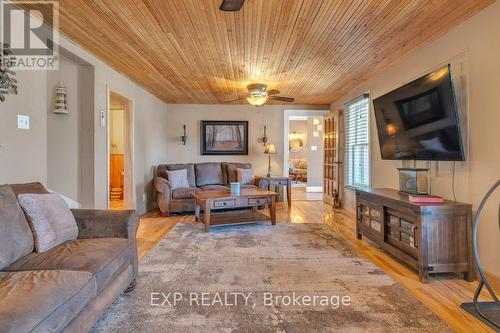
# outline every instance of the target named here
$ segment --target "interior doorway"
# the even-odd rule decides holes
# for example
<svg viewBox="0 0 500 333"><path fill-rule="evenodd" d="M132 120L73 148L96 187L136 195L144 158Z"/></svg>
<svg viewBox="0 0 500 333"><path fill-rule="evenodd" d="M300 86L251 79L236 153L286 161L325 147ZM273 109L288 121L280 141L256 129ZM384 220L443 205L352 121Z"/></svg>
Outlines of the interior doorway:
<svg viewBox="0 0 500 333"><path fill-rule="evenodd" d="M113 210L130 209L134 209L133 198L133 102L125 97L113 91L108 91L108 119L107 123L108 143L108 208Z"/></svg>
<svg viewBox="0 0 500 333"><path fill-rule="evenodd" d="M285 131L286 135L284 151L285 159L284 161L285 171L292 182L292 201L307 201L322 200L323 182L323 176L322 167L324 155L324 141L323 118L326 111L315 111L287 110L285 113Z"/></svg>

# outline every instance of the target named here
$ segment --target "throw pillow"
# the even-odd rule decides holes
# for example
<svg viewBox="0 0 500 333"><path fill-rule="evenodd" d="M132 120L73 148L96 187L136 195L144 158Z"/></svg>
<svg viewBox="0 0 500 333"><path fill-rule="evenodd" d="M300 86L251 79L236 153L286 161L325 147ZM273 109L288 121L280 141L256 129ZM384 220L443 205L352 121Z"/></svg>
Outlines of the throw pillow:
<svg viewBox="0 0 500 333"><path fill-rule="evenodd" d="M187 170L185 169L181 169L177 170L170 170L172 171L167 170L167 176L171 186L172 190L174 189L181 188L190 188L189 183L187 177Z"/></svg>
<svg viewBox="0 0 500 333"><path fill-rule="evenodd" d="M52 248L69 240L75 240L78 235L78 227L75 219L68 206L62 198L56 194L19 194L18 199L19 203L24 211L33 233L35 244L35 252L44 252Z"/></svg>
<svg viewBox="0 0 500 333"><path fill-rule="evenodd" d="M253 170L251 169L244 169L238 168L236 169L237 175L237 180L240 184L245 185L254 185L255 181L255 175Z"/></svg>

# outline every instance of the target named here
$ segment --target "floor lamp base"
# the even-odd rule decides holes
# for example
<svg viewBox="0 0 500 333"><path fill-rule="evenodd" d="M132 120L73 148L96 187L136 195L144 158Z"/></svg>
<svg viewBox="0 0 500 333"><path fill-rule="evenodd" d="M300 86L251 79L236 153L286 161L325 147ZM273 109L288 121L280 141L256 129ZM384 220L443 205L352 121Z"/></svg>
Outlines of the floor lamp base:
<svg viewBox="0 0 500 333"><path fill-rule="evenodd" d="M496 332L500 332L500 305L495 302L478 302L479 310L489 319L487 320L480 315L479 315L475 308L474 303L465 303L461 304L461 307L470 314L476 318L480 320L491 328Z"/></svg>

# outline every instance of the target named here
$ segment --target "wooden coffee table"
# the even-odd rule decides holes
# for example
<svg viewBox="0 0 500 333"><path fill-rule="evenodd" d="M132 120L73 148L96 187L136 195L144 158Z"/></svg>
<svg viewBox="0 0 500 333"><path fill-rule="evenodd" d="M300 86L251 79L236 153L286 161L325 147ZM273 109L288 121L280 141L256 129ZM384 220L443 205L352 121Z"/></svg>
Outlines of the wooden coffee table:
<svg viewBox="0 0 500 333"><path fill-rule="evenodd" d="M208 232L209 227L213 225L245 223L260 221L271 221L272 225L276 225L276 200L279 194L271 191L260 189L242 189L240 194L234 194L229 191L198 191L194 193L195 199L195 207L196 221L200 221L204 223L205 232ZM260 206L268 206L270 211L270 217L256 210ZM220 211L229 208L252 208L252 210L238 210ZM204 212L203 216L200 216L200 211L203 207Z"/></svg>

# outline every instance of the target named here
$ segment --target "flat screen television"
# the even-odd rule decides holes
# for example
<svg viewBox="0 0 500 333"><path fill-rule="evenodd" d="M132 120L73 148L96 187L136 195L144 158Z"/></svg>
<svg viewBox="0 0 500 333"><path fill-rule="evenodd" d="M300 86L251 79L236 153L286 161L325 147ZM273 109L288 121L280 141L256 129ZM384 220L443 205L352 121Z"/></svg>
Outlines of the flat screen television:
<svg viewBox="0 0 500 333"><path fill-rule="evenodd" d="M395 160L426 160L449 161L464 161L464 155L460 127L459 118L449 65L448 65L384 95L373 100L379 141L382 159Z"/></svg>

